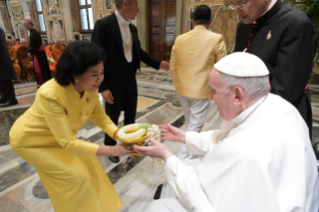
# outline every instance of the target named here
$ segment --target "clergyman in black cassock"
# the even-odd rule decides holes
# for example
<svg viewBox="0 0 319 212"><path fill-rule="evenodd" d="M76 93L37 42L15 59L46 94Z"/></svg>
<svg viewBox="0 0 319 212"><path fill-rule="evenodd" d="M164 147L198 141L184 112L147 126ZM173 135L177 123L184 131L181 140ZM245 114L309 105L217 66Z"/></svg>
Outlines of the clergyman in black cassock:
<svg viewBox="0 0 319 212"><path fill-rule="evenodd" d="M263 60L270 72L270 76L271 92L284 98L296 107L308 126L310 137L312 136L312 115L311 102L308 83L311 76L313 64L314 46L313 40L314 38L314 26L304 12L289 6L278 0L272 8L252 24L246 24L242 21L239 22L236 34L236 42L235 51L246 51L259 57Z"/></svg>
<svg viewBox="0 0 319 212"><path fill-rule="evenodd" d="M51 79L51 74L48 61L47 58L40 33L35 29L31 20L26 18L25 22L25 26L28 24L29 28L26 27L30 32L30 36L29 53L32 55L33 59L34 66L35 72L35 77L36 75L38 85L41 85L47 81Z"/></svg>
<svg viewBox="0 0 319 212"><path fill-rule="evenodd" d="M13 83L12 81L15 77L15 73L12 64L11 60L7 47L6 43L6 39L4 30L0 27L0 97L1 95L0 102L0 107L4 107L12 105L18 104L15 94Z"/></svg>
<svg viewBox="0 0 319 212"><path fill-rule="evenodd" d="M140 62L142 61L155 69L159 69L161 62L160 60L156 59L141 49L138 37L137 29L133 24L129 24L130 31L133 37L132 54L132 62L128 62L124 54L122 37L118 21L115 13L96 21L95 27L93 32L91 41L97 44L105 49L108 57L104 63L105 74L104 72L104 81L100 84L99 93L109 89L111 91L114 98L114 104L105 103L105 108L107 113L115 124L117 125L121 111L123 110L125 115L124 120L124 125L130 124L135 122L136 111L137 107L137 97L138 93L137 89L136 74L137 69L140 69ZM116 141L111 138L107 135L105 135L105 145L115 145Z"/></svg>

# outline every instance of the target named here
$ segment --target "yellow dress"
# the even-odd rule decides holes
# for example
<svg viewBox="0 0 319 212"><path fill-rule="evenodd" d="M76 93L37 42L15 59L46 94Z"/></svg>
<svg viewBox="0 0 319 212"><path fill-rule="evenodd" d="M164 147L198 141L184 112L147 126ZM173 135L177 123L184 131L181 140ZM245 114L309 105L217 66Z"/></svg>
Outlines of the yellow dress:
<svg viewBox="0 0 319 212"><path fill-rule="evenodd" d="M82 99L72 84L68 86L61 86L53 79L41 86L36 95L35 101L32 107L27 110L14 124L10 131L10 143L15 152L21 157L36 168L42 182L48 193L53 204L55 212L113 212L118 211L122 203L117 193L99 162L96 155L99 145L76 138L76 134L81 127L89 118L109 135L112 136L117 129L117 127L105 113L104 109L99 100L98 93L85 92Z"/></svg>

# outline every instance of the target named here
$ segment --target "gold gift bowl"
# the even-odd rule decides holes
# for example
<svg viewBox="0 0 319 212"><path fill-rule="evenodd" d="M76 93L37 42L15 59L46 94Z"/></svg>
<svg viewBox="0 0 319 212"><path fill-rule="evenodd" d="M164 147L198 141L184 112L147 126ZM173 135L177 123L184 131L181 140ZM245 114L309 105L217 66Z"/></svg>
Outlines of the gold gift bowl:
<svg viewBox="0 0 319 212"><path fill-rule="evenodd" d="M118 131L122 128L119 128L114 134L114 139L120 140L122 142L126 144L131 145L136 144L140 146L145 146L145 142L144 142L148 137L149 139L149 135L146 135L138 138L132 139L119 139L118 135ZM127 134L134 133L138 130L133 130L131 131L126 132ZM140 156L143 154L138 153L136 156ZM134 157L135 155L130 155Z"/></svg>

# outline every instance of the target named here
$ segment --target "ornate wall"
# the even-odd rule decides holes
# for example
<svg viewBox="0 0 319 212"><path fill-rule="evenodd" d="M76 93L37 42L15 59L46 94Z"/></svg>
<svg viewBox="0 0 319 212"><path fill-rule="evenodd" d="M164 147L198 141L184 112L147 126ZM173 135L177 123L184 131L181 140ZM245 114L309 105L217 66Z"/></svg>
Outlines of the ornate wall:
<svg viewBox="0 0 319 212"><path fill-rule="evenodd" d="M227 47L228 54L231 52L235 42L235 35L238 19L234 13L222 4L230 2L227 0L177 0L176 23L176 36L192 29L191 22L193 12L198 5L204 4L211 7L213 22L210 28L213 32L223 34ZM67 39L74 39L74 38L91 40L91 33L81 34L81 29L79 17L78 0L41 0L43 13L46 29L46 34L41 35L48 40ZM23 20L28 18L33 20L37 29L40 29L36 7L34 0L9 0L7 6L3 0L0 0L0 25L5 31L8 37L12 37L14 32L16 38L22 38L28 36L28 32L23 27ZM142 49L148 50L147 42L148 38L148 34L147 23L148 25L147 8L148 0L139 0L140 11L135 22L138 28ZM116 8L113 0L92 0L93 16L94 22L114 12ZM10 11L13 30L11 29L9 16L6 9Z"/></svg>
<svg viewBox="0 0 319 212"><path fill-rule="evenodd" d="M193 13L197 6L202 5L206 5L210 7L212 11L212 17L213 21L211 25L209 29L216 33L223 34L228 53L232 52L235 42L236 29L238 24L239 20L236 14L231 10L224 5L230 2L228 0L222 1L224 0L186 0L187 2L186 9L184 30L186 32L192 29L191 21L193 17Z"/></svg>
<svg viewBox="0 0 319 212"><path fill-rule="evenodd" d="M13 37L13 34L15 34L15 37L25 37L27 36L27 32L24 28L23 26L23 22L25 18L31 18L30 15L29 7L28 2L29 2L33 3L33 0L31 0L27 2L22 0L8 1L8 5L4 2L6 1L0 0L0 12L1 16L0 25L4 30L7 35L8 38ZM10 25L10 20L8 12L9 11L11 15L11 23Z"/></svg>
<svg viewBox="0 0 319 212"><path fill-rule="evenodd" d="M43 38L48 40L67 39L73 39L76 35L80 35L80 25L77 2L79 0L40 0L42 8L45 26L46 30L46 33L42 34ZM5 31L8 38L24 38L30 35L23 27L23 20L27 18L33 20L35 26L38 30L40 29L35 1L36 0L9 0L7 5L3 0L0 0L0 25ZM11 27L10 24L10 20L9 15L11 15Z"/></svg>
<svg viewBox="0 0 319 212"><path fill-rule="evenodd" d="M116 9L115 3L114 0L92 0L92 7L94 3L95 5L94 9L95 13L94 15L95 19L96 20L97 20L107 16L114 12Z"/></svg>

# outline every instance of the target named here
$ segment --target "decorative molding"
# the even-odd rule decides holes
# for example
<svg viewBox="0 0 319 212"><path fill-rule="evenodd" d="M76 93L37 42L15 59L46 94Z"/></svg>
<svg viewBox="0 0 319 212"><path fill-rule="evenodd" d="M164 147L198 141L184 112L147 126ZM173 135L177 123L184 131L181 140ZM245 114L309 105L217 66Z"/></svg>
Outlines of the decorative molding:
<svg viewBox="0 0 319 212"><path fill-rule="evenodd" d="M116 10L115 1L113 0L105 0L105 10Z"/></svg>
<svg viewBox="0 0 319 212"><path fill-rule="evenodd" d="M24 20L24 15L22 7L22 3L20 2L16 2L14 3L10 3L9 5L13 20L16 22L20 22Z"/></svg>
<svg viewBox="0 0 319 212"><path fill-rule="evenodd" d="M54 18L50 20L49 19L50 24L51 34L53 40L65 39L64 26L63 20L62 19L58 19Z"/></svg>
<svg viewBox="0 0 319 212"><path fill-rule="evenodd" d="M61 5L60 0L46 0L47 11L48 13L48 17L58 16L62 15Z"/></svg>

